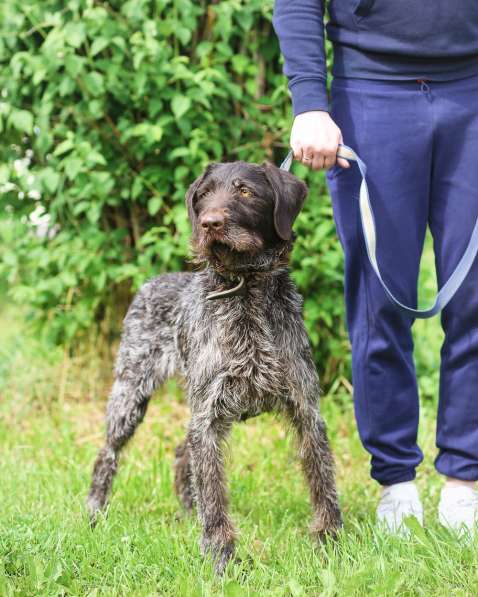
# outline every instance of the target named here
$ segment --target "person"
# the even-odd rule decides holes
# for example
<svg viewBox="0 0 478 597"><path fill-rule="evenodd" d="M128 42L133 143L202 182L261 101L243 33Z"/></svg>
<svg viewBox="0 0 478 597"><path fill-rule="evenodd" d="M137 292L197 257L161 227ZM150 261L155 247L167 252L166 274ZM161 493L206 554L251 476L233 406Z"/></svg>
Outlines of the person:
<svg viewBox="0 0 478 597"><path fill-rule="evenodd" d="M403 532L405 516L415 516L423 525L423 509L414 479L423 455L417 443L419 403L411 330L412 319L398 311L386 295L368 260L360 224L358 193L361 178L356 166L336 157L338 145L345 140L367 164L367 179L376 220L379 264L386 283L403 303L416 305L419 265L428 223L433 237L438 285L442 285L455 268L469 240L478 212L478 11L476 0L334 0L329 3L326 27L324 0L275 0L272 23L278 38L292 98L294 119L290 139L295 158L315 170L326 169L338 235L345 254L345 295L347 326L351 343L355 414L361 441L371 456L371 476L384 487L377 511L377 520L392 532ZM439 504L439 521L454 529L475 529L478 518L478 494L475 489L478 470L478 266L475 262L462 286L442 313L441 321L445 336L442 348L436 442L438 451L434 467L445 478ZM330 111L326 89L325 30L333 48L333 61Z"/></svg>

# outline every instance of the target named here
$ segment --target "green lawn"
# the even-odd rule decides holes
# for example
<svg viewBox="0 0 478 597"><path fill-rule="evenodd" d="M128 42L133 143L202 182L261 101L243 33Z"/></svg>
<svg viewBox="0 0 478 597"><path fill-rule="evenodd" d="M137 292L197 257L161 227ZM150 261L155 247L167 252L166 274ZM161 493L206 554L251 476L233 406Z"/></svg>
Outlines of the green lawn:
<svg viewBox="0 0 478 597"><path fill-rule="evenodd" d="M280 422L266 415L237 426L231 439L228 460L232 513L240 533L238 552L244 564L229 567L223 579L215 578L210 561L202 561L198 550L199 527L195 520L182 516L172 486L172 462L175 444L182 438L188 414L179 389L172 383L154 399L145 422L125 452L108 513L93 532L89 529L83 507L93 459L102 440L104 403L110 381L110 366L97 356L97 346L72 359L59 350L47 349L32 337L13 311L1 315L0 385L0 595L293 595L424 595L478 595L478 541L461 543L435 522L440 481L433 471L436 380L440 334L436 322L421 323L417 330L417 351L424 395L420 439L427 456L417 476L426 509L426 530L416 529L408 541L383 536L373 528L374 511L380 488L368 479L368 459L358 440L350 397L342 383L333 395L323 396L322 407L337 460L339 490L345 521L345 530L334 545L316 546L308 534L310 507L292 439L287 437Z"/></svg>

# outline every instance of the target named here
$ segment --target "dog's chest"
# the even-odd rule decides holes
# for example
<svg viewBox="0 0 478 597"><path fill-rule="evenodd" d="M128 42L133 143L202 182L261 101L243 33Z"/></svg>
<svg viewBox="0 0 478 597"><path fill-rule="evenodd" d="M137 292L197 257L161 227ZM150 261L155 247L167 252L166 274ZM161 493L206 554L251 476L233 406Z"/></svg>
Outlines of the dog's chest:
<svg viewBox="0 0 478 597"><path fill-rule="evenodd" d="M217 310L215 316L210 322L210 346L209 357L222 377L227 377L230 384L237 383L237 390L243 388L249 395L260 396L273 394L277 395L284 387L284 375L283 356L273 321L267 311L266 305L245 303L237 301L235 305L222 305Z"/></svg>

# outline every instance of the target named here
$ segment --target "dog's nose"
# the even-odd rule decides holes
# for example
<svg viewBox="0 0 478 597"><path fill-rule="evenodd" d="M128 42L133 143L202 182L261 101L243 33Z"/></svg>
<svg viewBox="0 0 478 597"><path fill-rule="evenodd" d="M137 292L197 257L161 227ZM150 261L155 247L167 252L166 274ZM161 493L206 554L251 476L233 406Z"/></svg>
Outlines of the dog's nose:
<svg viewBox="0 0 478 597"><path fill-rule="evenodd" d="M204 230L219 231L224 228L225 220L225 215L218 212L214 212L212 213L204 214L202 217L200 222L201 226Z"/></svg>

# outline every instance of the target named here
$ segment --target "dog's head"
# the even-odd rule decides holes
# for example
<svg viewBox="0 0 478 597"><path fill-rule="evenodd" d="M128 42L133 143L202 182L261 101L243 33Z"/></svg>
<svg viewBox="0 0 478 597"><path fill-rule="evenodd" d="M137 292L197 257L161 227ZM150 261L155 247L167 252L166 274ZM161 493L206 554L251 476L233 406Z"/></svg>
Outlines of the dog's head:
<svg viewBox="0 0 478 597"><path fill-rule="evenodd" d="M288 243L292 238L292 225L302 206L308 190L304 182L288 172L280 169L268 162L258 165L239 161L228 163L212 163L189 187L186 197L186 202L193 232L192 243L196 255L201 259L230 260L234 254L253 256L273 247Z"/></svg>

